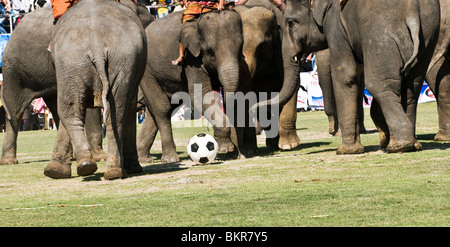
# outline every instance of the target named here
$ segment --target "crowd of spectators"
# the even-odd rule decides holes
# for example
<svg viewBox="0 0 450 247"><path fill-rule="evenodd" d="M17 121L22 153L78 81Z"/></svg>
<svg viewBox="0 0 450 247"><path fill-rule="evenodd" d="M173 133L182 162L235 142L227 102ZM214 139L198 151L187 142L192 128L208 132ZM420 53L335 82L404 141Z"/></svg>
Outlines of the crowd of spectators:
<svg viewBox="0 0 450 247"><path fill-rule="evenodd" d="M0 0L0 34L11 33L15 27L20 21L23 16L27 13L39 8L50 6L50 0Z"/></svg>

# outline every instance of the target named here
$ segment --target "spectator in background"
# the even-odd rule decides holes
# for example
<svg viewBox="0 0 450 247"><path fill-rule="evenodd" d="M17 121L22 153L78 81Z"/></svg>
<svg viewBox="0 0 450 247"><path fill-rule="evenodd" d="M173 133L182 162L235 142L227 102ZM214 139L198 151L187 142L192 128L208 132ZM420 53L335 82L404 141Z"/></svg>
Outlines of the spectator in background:
<svg viewBox="0 0 450 247"><path fill-rule="evenodd" d="M21 130L23 131L27 131L31 129L32 129L31 123L30 119L32 118L30 116L33 109L33 106L30 104L25 110L22 118L23 122Z"/></svg>
<svg viewBox="0 0 450 247"><path fill-rule="evenodd" d="M45 108L47 107L42 97L41 98L35 99L35 104L33 110L36 113L38 126L38 130L43 130L45 125Z"/></svg>
<svg viewBox="0 0 450 247"><path fill-rule="evenodd" d="M11 5L9 0L0 0L0 34L4 34L8 33L4 25L4 24L8 24L7 22L9 21L8 17L5 15L11 12Z"/></svg>
<svg viewBox="0 0 450 247"><path fill-rule="evenodd" d="M139 109L138 113L137 114L137 122L138 124L142 124L145 118L145 110L143 109Z"/></svg>
<svg viewBox="0 0 450 247"><path fill-rule="evenodd" d="M175 0L176 8L175 6L174 12L179 11L183 11L185 7L184 5L184 1L180 0Z"/></svg>
<svg viewBox="0 0 450 247"><path fill-rule="evenodd" d="M5 7L6 12L10 13L11 11L11 4L10 0L0 0L0 1L2 5L4 9Z"/></svg>
<svg viewBox="0 0 450 247"><path fill-rule="evenodd" d="M26 3L21 0L13 0L11 1L12 5L12 9L14 14L16 14L20 13L20 11L28 12L29 8Z"/></svg>
<svg viewBox="0 0 450 247"><path fill-rule="evenodd" d="M24 17L25 11L21 10L19 13L19 15L16 20L14 24L14 26L17 26L23 17Z"/></svg>
<svg viewBox="0 0 450 247"><path fill-rule="evenodd" d="M2 4L0 4L1 8L0 9L0 34L6 34L7 32L4 26L3 27L3 23L7 20L5 16L3 16L7 13L5 8L4 8Z"/></svg>
<svg viewBox="0 0 450 247"><path fill-rule="evenodd" d="M37 0L35 4L35 9L42 8L49 6L51 6L50 2L46 0Z"/></svg>

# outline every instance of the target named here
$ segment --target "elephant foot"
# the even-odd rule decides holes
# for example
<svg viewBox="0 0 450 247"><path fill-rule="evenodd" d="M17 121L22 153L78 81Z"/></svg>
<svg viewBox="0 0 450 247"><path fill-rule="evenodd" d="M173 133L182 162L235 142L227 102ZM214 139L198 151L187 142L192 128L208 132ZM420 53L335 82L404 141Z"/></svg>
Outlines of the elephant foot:
<svg viewBox="0 0 450 247"><path fill-rule="evenodd" d="M107 156L106 152L102 149L97 149L92 151L92 155L93 159L97 162L105 162L107 160Z"/></svg>
<svg viewBox="0 0 450 247"><path fill-rule="evenodd" d="M124 167L127 174L135 174L142 173L143 168L142 167L139 162L136 162L132 164L125 164Z"/></svg>
<svg viewBox="0 0 450 247"><path fill-rule="evenodd" d="M80 176L85 176L92 175L96 170L97 172L97 166L96 162L91 159L79 159L79 160L77 163L77 174Z"/></svg>
<svg viewBox="0 0 450 247"><path fill-rule="evenodd" d="M107 180L112 180L116 179L125 178L127 177L127 174L125 170L119 168L113 167L108 167L104 175L104 178Z"/></svg>
<svg viewBox="0 0 450 247"><path fill-rule="evenodd" d="M340 155L351 154L360 154L364 153L364 147L359 143L349 145L341 144L339 148L337 149L336 154Z"/></svg>
<svg viewBox="0 0 450 247"><path fill-rule="evenodd" d="M280 132L279 142L278 143L278 147L283 150L290 150L300 145L300 140L297 134L295 129L293 130L292 130Z"/></svg>
<svg viewBox="0 0 450 247"><path fill-rule="evenodd" d="M235 150L231 152L225 154L225 160L229 160L242 159L246 159L247 157L246 155L242 153L237 150Z"/></svg>
<svg viewBox="0 0 450 247"><path fill-rule="evenodd" d="M0 165L5 165L18 164L18 161L16 157L2 157L0 160Z"/></svg>
<svg viewBox="0 0 450 247"><path fill-rule="evenodd" d="M175 163L180 161L179 156L175 153L177 152L173 153L163 154L161 158L161 162L164 163Z"/></svg>
<svg viewBox="0 0 450 247"><path fill-rule="evenodd" d="M242 153L245 154L246 157L250 157L254 155L258 152L258 148L257 146L249 145L250 146L246 146L242 148Z"/></svg>
<svg viewBox="0 0 450 247"><path fill-rule="evenodd" d="M234 151L235 147L233 143L229 139L224 141L218 140L216 139L218 143L218 151L224 153L230 153Z"/></svg>
<svg viewBox="0 0 450 247"><path fill-rule="evenodd" d="M69 162L64 163L64 164L56 160L51 160L44 169L44 175L51 178L55 179L70 178L71 176L71 163Z"/></svg>
<svg viewBox="0 0 450 247"><path fill-rule="evenodd" d="M140 154L139 157L139 162L142 163L153 163L153 158L149 155L145 155L147 156L143 155L141 156Z"/></svg>
<svg viewBox="0 0 450 247"><path fill-rule="evenodd" d="M380 148L384 149L385 147L386 149L389 143L389 141L388 137L387 137L385 132L379 130L380 146Z"/></svg>
<svg viewBox="0 0 450 247"><path fill-rule="evenodd" d="M446 133L443 131L439 130L437 134L435 135L434 140L434 141L445 142L450 142L450 133Z"/></svg>
<svg viewBox="0 0 450 247"><path fill-rule="evenodd" d="M407 152L418 151L422 150L422 146L417 140L411 141L398 141L392 138L391 139L389 143L386 148L386 152L389 153L400 153Z"/></svg>
<svg viewBox="0 0 450 247"><path fill-rule="evenodd" d="M279 149L278 145L279 141L279 136L278 136L274 138L266 138L265 143L267 148L274 150L278 150Z"/></svg>

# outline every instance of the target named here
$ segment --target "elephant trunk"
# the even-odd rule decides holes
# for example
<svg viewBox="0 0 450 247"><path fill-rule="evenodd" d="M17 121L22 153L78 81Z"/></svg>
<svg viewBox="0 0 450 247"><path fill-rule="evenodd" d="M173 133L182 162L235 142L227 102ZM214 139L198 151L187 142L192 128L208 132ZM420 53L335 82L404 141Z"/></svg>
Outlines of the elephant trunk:
<svg viewBox="0 0 450 247"><path fill-rule="evenodd" d="M281 107L287 103L292 97L296 91L300 83L300 75L299 77L300 69L300 62L301 60L299 52L295 52L299 50L296 46L295 50L294 47L290 41L290 39L284 38L283 43L282 50L283 60L284 78L282 87L278 95L271 99L266 100L258 103L251 107L251 112L256 112L259 107L268 106L268 105L277 104Z"/></svg>
<svg viewBox="0 0 450 247"><path fill-rule="evenodd" d="M239 64L236 62L226 62L219 66L218 73L219 80L224 88L224 92L237 92L239 85Z"/></svg>

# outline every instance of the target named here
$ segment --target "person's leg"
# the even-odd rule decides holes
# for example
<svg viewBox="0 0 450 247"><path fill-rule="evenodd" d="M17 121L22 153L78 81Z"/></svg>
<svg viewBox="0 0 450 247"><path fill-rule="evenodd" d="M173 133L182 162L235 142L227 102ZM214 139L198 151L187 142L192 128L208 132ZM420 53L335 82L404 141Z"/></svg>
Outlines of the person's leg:
<svg viewBox="0 0 450 247"><path fill-rule="evenodd" d="M172 65L181 65L183 61L185 52L185 48L183 44L180 41L179 44L179 56L176 60L172 61Z"/></svg>

